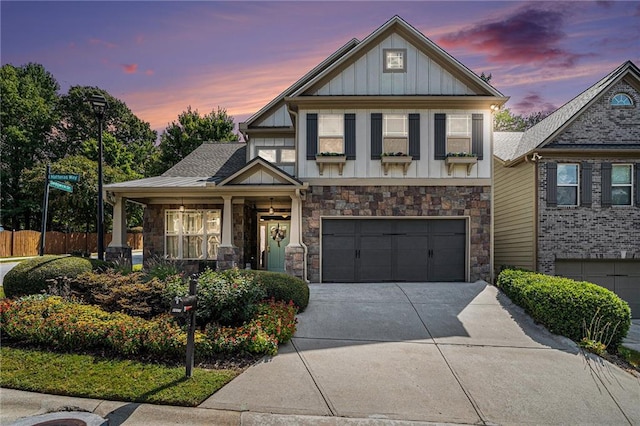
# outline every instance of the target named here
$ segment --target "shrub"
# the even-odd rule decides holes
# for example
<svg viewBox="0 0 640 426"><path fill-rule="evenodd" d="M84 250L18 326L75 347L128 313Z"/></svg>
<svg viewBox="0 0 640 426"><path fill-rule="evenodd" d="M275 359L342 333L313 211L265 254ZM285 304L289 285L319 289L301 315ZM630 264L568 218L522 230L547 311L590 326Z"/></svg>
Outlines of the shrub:
<svg viewBox="0 0 640 426"><path fill-rule="evenodd" d="M266 296L263 288L254 284L250 278L236 270L231 270L220 272L214 272L208 269L198 277L198 306L196 311L200 324L206 324L213 322L223 325L239 325L250 319L256 313L256 304Z"/></svg>
<svg viewBox="0 0 640 426"><path fill-rule="evenodd" d="M147 274L151 278L157 278L160 280L164 280L172 276L179 275L183 268L183 264L177 261L157 256L152 256L146 263Z"/></svg>
<svg viewBox="0 0 640 426"><path fill-rule="evenodd" d="M12 269L5 275L3 284L5 293L7 297L12 297L35 294L41 293L47 289L49 284L47 280L64 276L71 277L75 277L80 274L92 270L92 264L88 259L77 257L47 255L45 256L35 257L21 262Z"/></svg>
<svg viewBox="0 0 640 426"><path fill-rule="evenodd" d="M291 300L297 306L300 312L304 311L308 304L309 298L309 288L306 282L296 277L283 273L279 273L266 271L244 270L242 273L253 277L254 282L260 285L265 289L267 298L287 303Z"/></svg>
<svg viewBox="0 0 640 426"><path fill-rule="evenodd" d="M595 335L602 339L601 343L607 344L612 349L617 348L626 335L630 326L631 317L629 305L612 292L598 285L586 282L578 282L570 279L523 271L503 270L498 277L497 285L510 297L512 301L525 309L534 319L547 327L551 332L566 336L579 343L585 337L590 338ZM593 330L593 324L598 324L598 330ZM585 335L587 326L589 336Z"/></svg>
<svg viewBox="0 0 640 426"><path fill-rule="evenodd" d="M138 272L124 274L111 269L101 273L90 271L79 275L74 278L62 278L56 279L54 284L49 289L49 293L62 296L71 300L78 299L90 304L98 305L103 309L109 312L121 312L132 315L149 318L159 314L168 312L168 305L164 300L165 283L155 278L148 280L145 274Z"/></svg>

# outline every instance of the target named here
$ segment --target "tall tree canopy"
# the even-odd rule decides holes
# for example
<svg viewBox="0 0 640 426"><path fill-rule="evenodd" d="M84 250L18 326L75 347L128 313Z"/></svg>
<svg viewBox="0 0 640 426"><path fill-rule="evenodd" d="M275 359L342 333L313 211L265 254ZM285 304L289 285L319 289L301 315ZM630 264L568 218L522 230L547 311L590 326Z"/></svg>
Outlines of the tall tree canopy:
<svg viewBox="0 0 640 426"><path fill-rule="evenodd" d="M38 161L48 157L47 148L52 136L51 131L58 118L57 106L59 85L55 79L42 65L30 63L19 68L9 64L2 66L0 73L0 146L1 157L0 162L0 185L2 209L1 214L4 223L11 223L12 228L19 228L21 222L29 223L32 217L32 196L21 187L20 180L23 170L31 167ZM4 219L8 217L10 222Z"/></svg>
<svg viewBox="0 0 640 426"><path fill-rule="evenodd" d="M494 131L515 132L523 132L541 121L549 115L545 112L537 112L526 115L521 115L513 114L507 107L494 114Z"/></svg>
<svg viewBox="0 0 640 426"><path fill-rule="evenodd" d="M201 116L198 110L192 110L190 106L179 115L177 122L172 122L162 133L159 147L160 153L158 161L154 170L154 174L160 174L167 170L180 161L204 142L209 141L221 141L234 142L239 140L238 135L233 132L234 126L233 117L228 115L225 109L212 110L209 114Z"/></svg>

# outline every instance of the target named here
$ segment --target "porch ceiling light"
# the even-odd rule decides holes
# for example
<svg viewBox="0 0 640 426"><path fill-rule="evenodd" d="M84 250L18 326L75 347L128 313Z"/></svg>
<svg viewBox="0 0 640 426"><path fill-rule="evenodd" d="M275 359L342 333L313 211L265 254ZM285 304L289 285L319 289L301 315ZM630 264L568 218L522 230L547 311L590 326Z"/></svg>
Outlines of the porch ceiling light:
<svg viewBox="0 0 640 426"><path fill-rule="evenodd" d="M270 198L271 204L269 210L269 214L272 215L274 214L273 201L273 197Z"/></svg>

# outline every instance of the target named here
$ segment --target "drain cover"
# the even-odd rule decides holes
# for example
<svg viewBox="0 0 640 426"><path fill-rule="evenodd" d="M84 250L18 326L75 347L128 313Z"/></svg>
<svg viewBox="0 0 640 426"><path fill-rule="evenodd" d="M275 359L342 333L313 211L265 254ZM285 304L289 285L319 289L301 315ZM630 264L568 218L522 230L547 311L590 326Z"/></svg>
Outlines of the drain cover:
<svg viewBox="0 0 640 426"><path fill-rule="evenodd" d="M108 426L108 421L105 419L95 414L84 412L65 411L29 417L20 419L9 425L10 426Z"/></svg>

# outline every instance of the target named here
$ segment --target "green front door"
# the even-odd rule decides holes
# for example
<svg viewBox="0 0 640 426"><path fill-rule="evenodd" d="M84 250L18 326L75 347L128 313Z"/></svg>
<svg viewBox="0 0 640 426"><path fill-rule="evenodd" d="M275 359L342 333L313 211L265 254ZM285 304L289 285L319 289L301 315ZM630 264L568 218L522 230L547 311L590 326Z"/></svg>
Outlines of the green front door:
<svg viewBox="0 0 640 426"><path fill-rule="evenodd" d="M267 229L267 245L268 249L267 256L267 268L269 271L280 272L285 272L284 264L285 256L285 248L289 243L289 222L277 221L269 221Z"/></svg>

